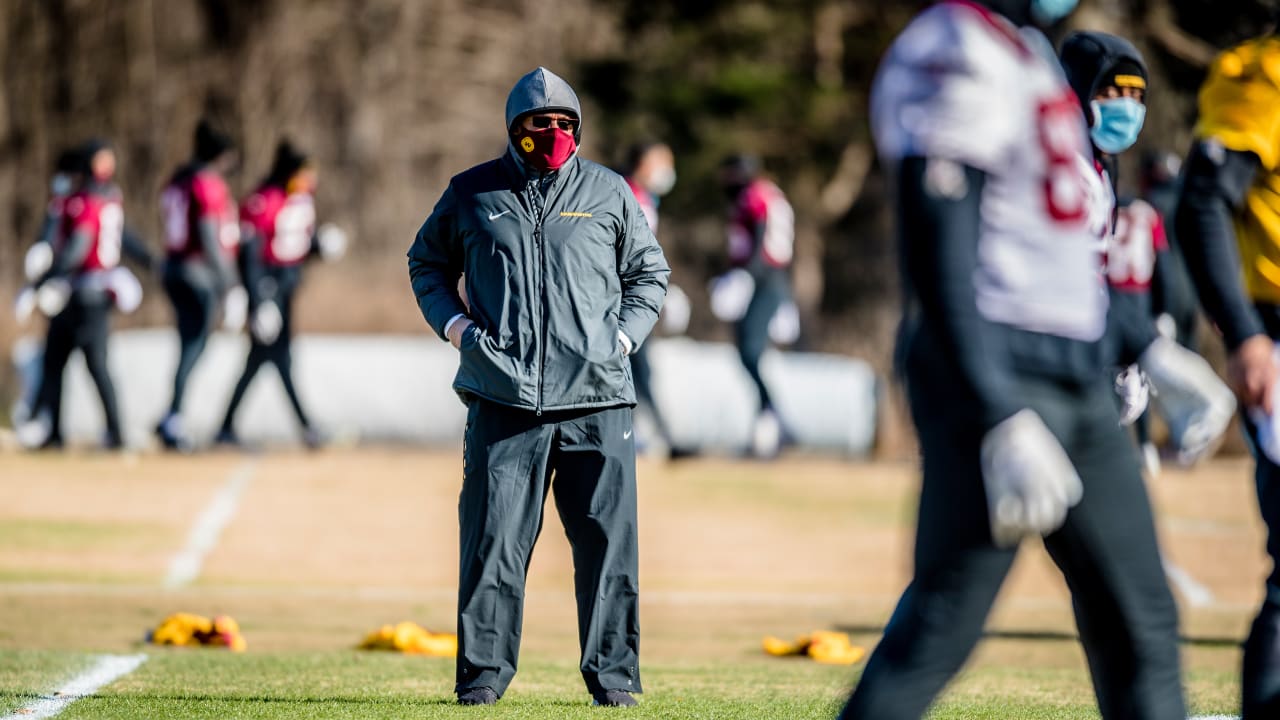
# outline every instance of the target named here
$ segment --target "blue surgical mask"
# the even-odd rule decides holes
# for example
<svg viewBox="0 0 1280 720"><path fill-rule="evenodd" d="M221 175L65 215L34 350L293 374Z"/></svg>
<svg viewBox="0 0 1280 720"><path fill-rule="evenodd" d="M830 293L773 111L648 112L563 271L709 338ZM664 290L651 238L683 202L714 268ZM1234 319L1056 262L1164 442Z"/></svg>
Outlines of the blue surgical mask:
<svg viewBox="0 0 1280 720"><path fill-rule="evenodd" d="M1090 133L1094 145L1103 152L1109 154L1116 154L1128 149L1136 142L1144 122L1146 110L1145 105L1133 98L1122 97L1104 100L1095 100L1091 102L1094 120Z"/></svg>
<svg viewBox="0 0 1280 720"><path fill-rule="evenodd" d="M1077 6L1079 0L1031 0L1031 13L1034 20L1042 26L1052 25L1069 15Z"/></svg>

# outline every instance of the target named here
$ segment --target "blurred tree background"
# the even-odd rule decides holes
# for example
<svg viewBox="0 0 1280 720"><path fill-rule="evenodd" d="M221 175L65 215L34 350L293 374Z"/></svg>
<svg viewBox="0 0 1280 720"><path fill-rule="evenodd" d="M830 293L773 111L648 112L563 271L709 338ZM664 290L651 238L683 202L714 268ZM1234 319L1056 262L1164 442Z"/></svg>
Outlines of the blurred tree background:
<svg viewBox="0 0 1280 720"><path fill-rule="evenodd" d="M674 147L680 180L663 205L661 239L675 267L675 279L695 300L693 335L724 338L728 332L698 307L708 278L721 267L723 201L714 180L716 163L728 152L757 152L798 210L796 284L805 324L804 347L860 354L887 370L897 309L897 277L884 186L867 133L867 95L879 57L897 31L923 3L867 0L54 0L0 0L0 297L12 298L20 281L21 259L41 220L51 165L58 149L92 136L110 138L118 148L128 221L159 249L157 192L173 169L189 155L191 130L202 113L212 114L234 133L242 148L241 169L229 179L237 194L247 191L265 171L276 139L287 134L311 153L321 171L320 212L353 233L353 253L340 265L315 269L300 304L303 330L424 332L407 284L403 252L452 174L504 151L503 103L516 77L542 63L573 82L585 102L584 156L616 166L631 141L662 138ZM1142 47L1152 68L1151 112L1140 148L1186 149L1194 114L1194 94L1213 52L1262 28L1267 0L1084 0L1073 25L1122 33ZM144 308L120 324L168 323L169 307L153 279ZM0 344L6 347L17 332L7 311L0 315Z"/></svg>

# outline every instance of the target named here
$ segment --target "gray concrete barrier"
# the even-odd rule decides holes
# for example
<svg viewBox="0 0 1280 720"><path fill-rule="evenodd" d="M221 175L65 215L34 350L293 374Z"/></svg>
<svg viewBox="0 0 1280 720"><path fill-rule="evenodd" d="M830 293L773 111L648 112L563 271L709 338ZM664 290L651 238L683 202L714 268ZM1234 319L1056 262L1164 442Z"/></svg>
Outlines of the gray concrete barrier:
<svg viewBox="0 0 1280 720"><path fill-rule="evenodd" d="M465 421L465 409L449 387L457 365L457 352L432 336L347 336L307 335L295 340L295 376L304 405L319 426L337 435L373 441L458 445ZM754 392L732 346L681 339L654 339L651 348L656 396L676 444L712 451L737 452L746 447L756 407ZM869 365L859 360L835 355L769 352L762 369L775 392L779 412L800 446L860 457L872 449L876 423L877 381ZM178 348L176 334L166 329L117 332L110 341L110 364L120 401L127 442L144 445L168 405ZM183 414L195 438L209 440L216 430L245 359L247 340L239 334L215 334L190 380ZM300 434L273 367L265 367L255 379L239 412L237 428L243 439L272 443L296 441ZM72 442L95 442L102 434L101 406L81 359L76 354L68 371L64 403L64 435ZM39 341L26 338L12 353L26 386L39 381Z"/></svg>

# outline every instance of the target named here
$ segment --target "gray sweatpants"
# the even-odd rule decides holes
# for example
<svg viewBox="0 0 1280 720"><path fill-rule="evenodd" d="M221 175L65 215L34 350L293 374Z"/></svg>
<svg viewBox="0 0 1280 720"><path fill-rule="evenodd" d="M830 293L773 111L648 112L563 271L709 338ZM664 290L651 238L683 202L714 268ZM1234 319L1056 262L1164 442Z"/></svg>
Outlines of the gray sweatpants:
<svg viewBox="0 0 1280 720"><path fill-rule="evenodd" d="M613 689L642 692L639 673L638 566L635 454L631 407L536 413L475 399L469 405L464 447L464 478L459 507L460 531L460 564L456 693L477 687L490 687L501 697L516 673L522 624L524 590L529 560L543 523L544 502L551 491L572 548L581 656L580 670L590 693Z"/></svg>
<svg viewBox="0 0 1280 720"><path fill-rule="evenodd" d="M1080 389L1043 380L1022 380L1018 397L1037 412L1064 446L1084 483L1083 501L1069 512L1065 525L1043 541L1070 588L1076 620L1103 719L1183 720L1187 717L1181 688L1176 608L1161 566L1150 508L1134 448L1119 426L1109 380L1100 373L1097 382ZM986 619L1017 550L996 548L991 541L979 458L982 433L939 378L920 375L909 382L913 416L920 435L924 473L916 537L914 578L908 586L841 717L887 720L920 719L934 699L965 662L981 636Z"/></svg>

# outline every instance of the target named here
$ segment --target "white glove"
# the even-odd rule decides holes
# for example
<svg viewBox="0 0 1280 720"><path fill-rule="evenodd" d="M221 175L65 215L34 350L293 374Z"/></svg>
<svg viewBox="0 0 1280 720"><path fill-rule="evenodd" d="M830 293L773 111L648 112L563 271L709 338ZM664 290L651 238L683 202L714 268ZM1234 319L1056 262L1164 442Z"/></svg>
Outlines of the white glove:
<svg viewBox="0 0 1280 720"><path fill-rule="evenodd" d="M1116 393L1120 398L1122 405L1120 409L1120 426L1131 426L1141 416L1148 406L1150 394L1148 379L1137 365L1130 365L1115 378L1114 388Z"/></svg>
<svg viewBox="0 0 1280 720"><path fill-rule="evenodd" d="M768 326L768 335L773 342L779 345L790 345L799 339L801 330L799 310L793 300L786 300L780 305L771 319Z"/></svg>
<svg viewBox="0 0 1280 720"><path fill-rule="evenodd" d="M621 349L622 349L624 357L631 355L634 350L633 344L629 337L621 330L618 330L617 335Z"/></svg>
<svg viewBox="0 0 1280 720"><path fill-rule="evenodd" d="M15 318L19 324L25 324L29 319L36 307L37 303L37 293L31 286L26 286L21 289L16 298L14 304L14 314Z"/></svg>
<svg viewBox="0 0 1280 720"><path fill-rule="evenodd" d="M237 332L244 328L246 322L248 310L248 296L244 287L236 286L228 291L223 300L222 326L226 331Z"/></svg>
<svg viewBox="0 0 1280 720"><path fill-rule="evenodd" d="M105 282L107 289L111 294L118 309L125 314L133 313L140 305L143 297L143 289L137 278L128 268L118 266L108 271Z"/></svg>
<svg viewBox="0 0 1280 720"><path fill-rule="evenodd" d="M272 301L265 301L258 306L254 313L250 329L254 337L262 344L271 344L278 338L283 324L283 318L278 306Z"/></svg>
<svg viewBox="0 0 1280 720"><path fill-rule="evenodd" d="M739 268L727 272L713 279L710 286L710 303L713 315L720 320L726 322L737 322L745 315L755 291L755 281L747 270Z"/></svg>
<svg viewBox="0 0 1280 720"><path fill-rule="evenodd" d="M348 237L342 229L331 223L325 223L318 229L317 238L321 259L327 262L339 260L345 255L348 245Z"/></svg>
<svg viewBox="0 0 1280 720"><path fill-rule="evenodd" d="M1177 324L1173 317L1167 313L1162 313L1155 319L1155 326L1158 333L1163 337L1173 340L1177 340Z"/></svg>
<svg viewBox="0 0 1280 720"><path fill-rule="evenodd" d="M71 297L72 289L69 282L61 278L54 278L44 282L37 291L37 304L42 314L49 318L55 317L64 310Z"/></svg>
<svg viewBox="0 0 1280 720"><path fill-rule="evenodd" d="M1163 336L1153 342L1139 359L1139 365L1149 377L1154 390L1155 405L1169 425L1171 438L1178 450L1178 463L1189 466L1211 451L1227 428L1236 409L1236 398L1204 359Z"/></svg>
<svg viewBox="0 0 1280 720"><path fill-rule="evenodd" d="M24 275L27 282L33 283L45 274L52 266L54 255L50 242L37 242L26 252L24 259Z"/></svg>
<svg viewBox="0 0 1280 720"><path fill-rule="evenodd" d="M1034 410L1023 409L988 431L981 444L981 464L993 541L1000 547L1014 547L1023 537L1050 533L1062 526L1069 509L1081 500L1083 493L1081 480L1062 446Z"/></svg>

